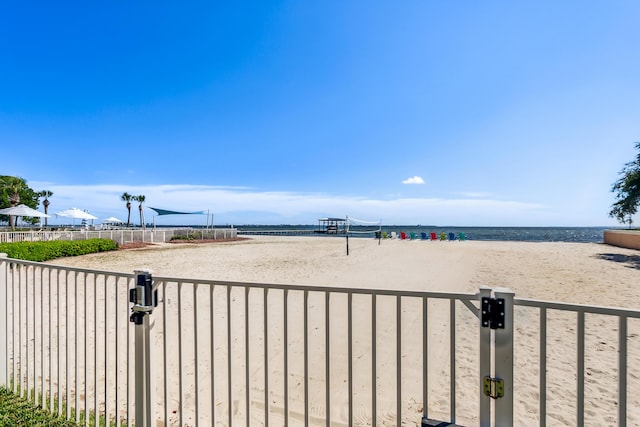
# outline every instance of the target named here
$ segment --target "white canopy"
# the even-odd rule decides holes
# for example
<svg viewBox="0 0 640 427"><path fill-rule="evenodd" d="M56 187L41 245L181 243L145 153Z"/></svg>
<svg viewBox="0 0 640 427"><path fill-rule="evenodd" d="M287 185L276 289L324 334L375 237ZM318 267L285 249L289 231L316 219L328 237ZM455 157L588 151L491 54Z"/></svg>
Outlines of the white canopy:
<svg viewBox="0 0 640 427"><path fill-rule="evenodd" d="M112 216L112 217L107 218L101 221L104 223L122 223L123 221L117 218Z"/></svg>
<svg viewBox="0 0 640 427"><path fill-rule="evenodd" d="M74 208L69 209L58 212L55 215L57 216L66 217L78 219L94 220L98 218L86 212L74 207Z"/></svg>
<svg viewBox="0 0 640 427"><path fill-rule="evenodd" d="M51 216L31 208L23 204L21 204L14 207L5 208L0 210L0 214L15 216L34 217L45 217L47 218Z"/></svg>

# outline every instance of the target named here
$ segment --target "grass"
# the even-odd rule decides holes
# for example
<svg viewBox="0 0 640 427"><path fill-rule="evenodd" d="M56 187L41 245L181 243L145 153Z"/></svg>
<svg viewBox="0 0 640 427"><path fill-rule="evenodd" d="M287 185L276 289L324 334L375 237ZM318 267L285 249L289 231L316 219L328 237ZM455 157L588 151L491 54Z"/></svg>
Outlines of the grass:
<svg viewBox="0 0 640 427"><path fill-rule="evenodd" d="M48 400L47 404L50 405L62 414L59 416L52 414L47 410L42 409L42 407L34 404L32 400L28 400L27 397L20 397L20 390L13 392L10 388L0 387L0 427L36 426L59 427L79 427L84 425L86 413L80 410L79 417L80 421L78 425L75 421L75 408L70 408L70 420L65 419L65 415L67 411L66 404L58 402L58 399ZM87 422L89 426L96 427L106 427L107 425L104 415L100 415L97 420L93 411L90 411ZM108 422L108 427L119 427L114 419ZM126 427L126 422L121 422L120 427ZM42 401L40 396L37 401ZM33 399L32 393L29 397Z"/></svg>
<svg viewBox="0 0 640 427"><path fill-rule="evenodd" d="M17 395L5 388L0 388L0 427L34 426L53 427L77 427L76 423L53 415L37 406L28 400Z"/></svg>

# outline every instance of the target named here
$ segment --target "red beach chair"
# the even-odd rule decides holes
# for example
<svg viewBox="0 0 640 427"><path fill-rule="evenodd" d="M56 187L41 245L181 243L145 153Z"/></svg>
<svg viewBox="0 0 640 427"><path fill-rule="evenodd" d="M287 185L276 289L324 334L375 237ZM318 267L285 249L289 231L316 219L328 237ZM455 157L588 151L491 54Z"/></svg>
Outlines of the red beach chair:
<svg viewBox="0 0 640 427"><path fill-rule="evenodd" d="M401 232L400 235L401 235L401 239L403 240L407 239L407 234L405 232Z"/></svg>
<svg viewBox="0 0 640 427"><path fill-rule="evenodd" d="M435 232L431 232L430 235L430 240L434 241L438 240L437 236Z"/></svg>

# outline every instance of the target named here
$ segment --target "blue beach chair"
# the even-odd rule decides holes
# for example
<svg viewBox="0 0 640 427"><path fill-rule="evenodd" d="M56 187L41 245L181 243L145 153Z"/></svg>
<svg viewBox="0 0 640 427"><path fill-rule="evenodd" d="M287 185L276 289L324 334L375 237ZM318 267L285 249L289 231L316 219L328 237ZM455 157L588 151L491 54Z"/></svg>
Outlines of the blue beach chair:
<svg viewBox="0 0 640 427"><path fill-rule="evenodd" d="M453 232L449 232L448 235L449 240L452 241L456 240L456 236Z"/></svg>

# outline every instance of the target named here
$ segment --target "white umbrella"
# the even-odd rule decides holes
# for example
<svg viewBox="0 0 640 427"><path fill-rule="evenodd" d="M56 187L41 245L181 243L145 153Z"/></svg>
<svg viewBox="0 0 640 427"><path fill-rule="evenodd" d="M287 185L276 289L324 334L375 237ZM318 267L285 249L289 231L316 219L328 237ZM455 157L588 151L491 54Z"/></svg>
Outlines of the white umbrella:
<svg viewBox="0 0 640 427"><path fill-rule="evenodd" d="M15 216L36 217L49 217L51 216L31 208L23 204L21 204L14 207L5 208L0 210L0 214L7 215Z"/></svg>
<svg viewBox="0 0 640 427"><path fill-rule="evenodd" d="M90 214L77 208L73 208L65 210L55 213L56 216L66 217L78 219L94 220L98 218Z"/></svg>
<svg viewBox="0 0 640 427"><path fill-rule="evenodd" d="M40 218L45 217L49 217L51 216L31 208L23 204L21 204L14 207L5 208L0 210L0 214L7 215L14 217L38 217Z"/></svg>

